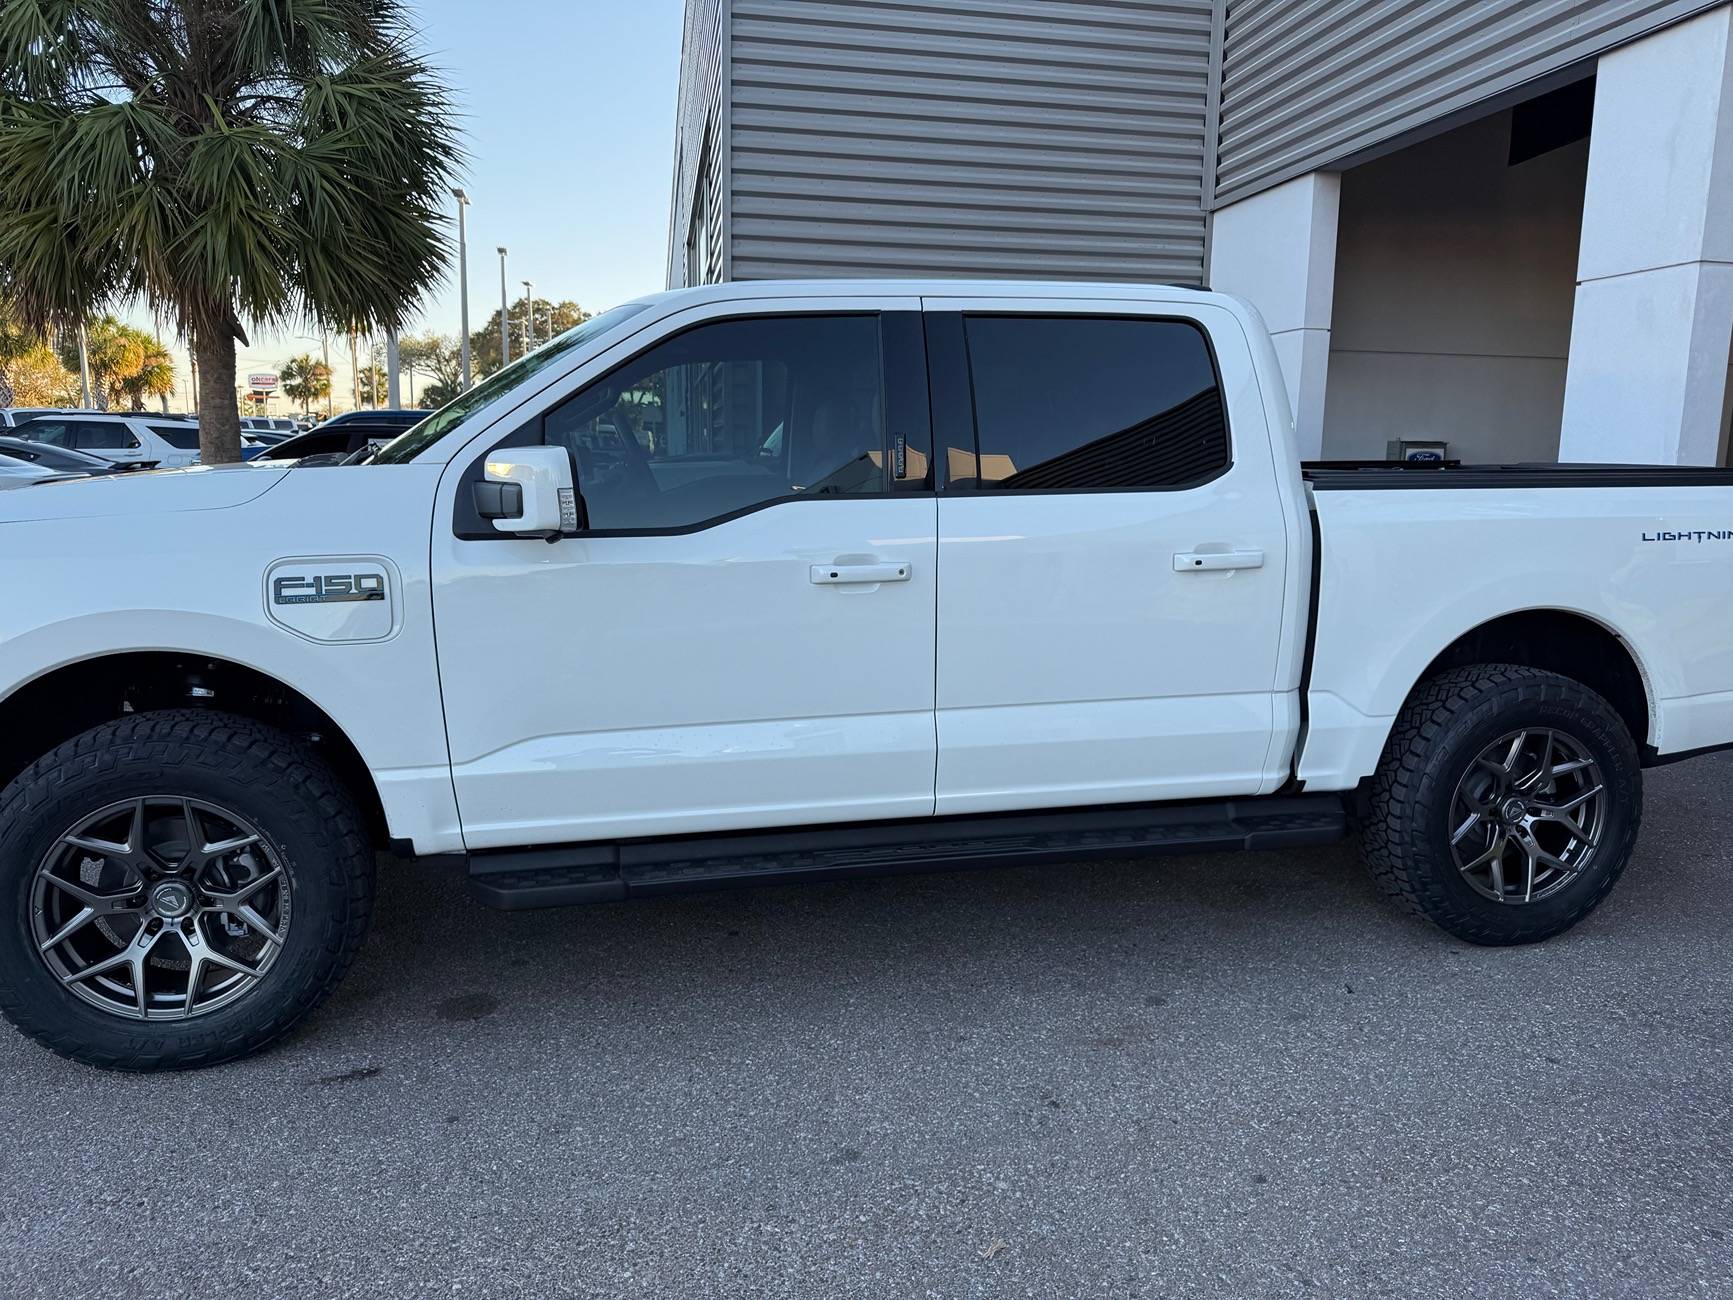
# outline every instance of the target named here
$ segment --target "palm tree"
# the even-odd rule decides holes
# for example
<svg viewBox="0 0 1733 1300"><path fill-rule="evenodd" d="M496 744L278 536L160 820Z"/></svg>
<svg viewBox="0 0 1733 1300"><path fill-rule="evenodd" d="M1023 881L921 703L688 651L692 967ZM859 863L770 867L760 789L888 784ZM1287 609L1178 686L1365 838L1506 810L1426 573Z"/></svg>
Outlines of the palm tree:
<svg viewBox="0 0 1733 1300"><path fill-rule="evenodd" d="M110 314L89 323L86 332L86 352L95 398L101 409L143 411L146 397L166 397L174 388L173 360L164 344L151 333L126 324ZM79 365L76 341L69 338L63 341L62 362L70 369Z"/></svg>
<svg viewBox="0 0 1733 1300"><path fill-rule="evenodd" d="M42 340L18 326L6 297L8 277L0 269L0 407L8 407L17 404L11 371L13 366L23 360L33 349L42 346Z"/></svg>
<svg viewBox="0 0 1733 1300"><path fill-rule="evenodd" d="M306 415L312 403L328 396L331 389L331 374L328 366L307 354L302 354L289 359L281 368L280 379L284 393L290 400L300 402Z"/></svg>
<svg viewBox="0 0 1733 1300"><path fill-rule="evenodd" d="M446 263L443 203L460 156L450 96L414 47L402 0L0 0L0 258L20 320L29 328L72 327L95 308L141 298L172 321L191 344L199 376L202 457L206 464L240 459L235 354L252 328L284 327L298 321L329 330L399 328Z"/></svg>

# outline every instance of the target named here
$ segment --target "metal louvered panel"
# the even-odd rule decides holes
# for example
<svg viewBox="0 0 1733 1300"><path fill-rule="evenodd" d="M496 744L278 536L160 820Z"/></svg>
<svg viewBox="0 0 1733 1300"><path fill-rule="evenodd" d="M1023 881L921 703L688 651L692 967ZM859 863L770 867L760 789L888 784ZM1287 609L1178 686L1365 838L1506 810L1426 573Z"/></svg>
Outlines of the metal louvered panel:
<svg viewBox="0 0 1733 1300"><path fill-rule="evenodd" d="M1013 276L1110 280L1201 280L1204 233L1202 194L1212 0L732 0L729 93L731 273L741 279L859 275Z"/></svg>
<svg viewBox="0 0 1733 1300"><path fill-rule="evenodd" d="M721 200L725 170L726 129L724 83L728 0L688 0L685 12L677 111L674 176L670 218L667 283L671 287L719 281L725 277L724 204ZM700 248L708 249L709 257L699 257ZM695 209L702 221L694 226Z"/></svg>
<svg viewBox="0 0 1733 1300"><path fill-rule="evenodd" d="M1218 206L1343 159L1539 77L1568 67L1683 17L1713 7L1714 0L1226 0L1214 203Z"/></svg>

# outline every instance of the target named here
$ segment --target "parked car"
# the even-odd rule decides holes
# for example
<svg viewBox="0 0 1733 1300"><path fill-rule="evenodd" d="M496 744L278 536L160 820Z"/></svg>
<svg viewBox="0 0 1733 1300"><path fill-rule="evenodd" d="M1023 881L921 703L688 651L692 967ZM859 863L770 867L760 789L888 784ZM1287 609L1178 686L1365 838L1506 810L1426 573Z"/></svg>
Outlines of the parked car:
<svg viewBox="0 0 1733 1300"><path fill-rule="evenodd" d="M16 437L86 452L119 465L137 468L160 467L170 468L196 464L199 456L198 425L187 421L157 415L82 413L37 416L17 426Z"/></svg>
<svg viewBox="0 0 1733 1300"><path fill-rule="evenodd" d="M373 445L389 442L427 417L428 411L384 409L345 413L325 422L312 431L289 438L268 449L255 463L270 466L292 463L302 466L337 463Z"/></svg>
<svg viewBox="0 0 1733 1300"><path fill-rule="evenodd" d="M49 471L73 474L103 474L116 472L124 468L95 455L68 448L11 436L0 436L0 455L8 459L30 463Z"/></svg>
<svg viewBox="0 0 1733 1300"><path fill-rule="evenodd" d="M82 473L68 473L54 470L0 453L0 489L10 489L65 479L85 477Z"/></svg>
<svg viewBox="0 0 1733 1300"><path fill-rule="evenodd" d="M372 909L375 845L463 864L483 901L512 909L837 875L1325 843L1357 830L1371 874L1401 903L1471 944L1531 943L1565 931L1599 906L1631 859L1642 811L1642 768L1733 743L1733 471L1640 466L1302 467L1277 354L1255 311L1227 296L1160 286L818 281L724 285L662 293L601 314L500 371L397 440L333 475L237 466L195 475L116 476L84 491L0 493L0 549L31 573L0 611L0 1010L55 1051L98 1065L138 1070L210 1064L274 1043L333 987L358 948Z"/></svg>
<svg viewBox="0 0 1733 1300"><path fill-rule="evenodd" d="M0 408L0 426L9 429L39 415L72 413L53 408L31 407L18 407L16 408Z"/></svg>

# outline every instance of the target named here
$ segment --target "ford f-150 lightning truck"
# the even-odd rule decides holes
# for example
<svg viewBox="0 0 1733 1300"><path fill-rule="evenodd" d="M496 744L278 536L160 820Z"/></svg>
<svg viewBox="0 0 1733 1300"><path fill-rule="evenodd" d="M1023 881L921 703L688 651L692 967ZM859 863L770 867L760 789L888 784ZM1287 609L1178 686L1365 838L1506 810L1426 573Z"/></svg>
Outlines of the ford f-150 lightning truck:
<svg viewBox="0 0 1733 1300"><path fill-rule="evenodd" d="M600 314L494 375L389 444L319 467L216 466L50 484L0 494L0 1009L54 1051L111 1068L187 1067L244 1055L282 1036L333 987L357 950L372 910L375 849L462 862L482 900L508 908L844 874L1312 844L1356 833L1372 873L1394 898L1466 941L1510 945L1558 935L1602 901L1633 854L1645 766L1733 742L1733 479L1725 471L1649 467L1301 465L1275 350L1253 310L1226 295L1147 286L907 282L745 283L656 294Z"/></svg>

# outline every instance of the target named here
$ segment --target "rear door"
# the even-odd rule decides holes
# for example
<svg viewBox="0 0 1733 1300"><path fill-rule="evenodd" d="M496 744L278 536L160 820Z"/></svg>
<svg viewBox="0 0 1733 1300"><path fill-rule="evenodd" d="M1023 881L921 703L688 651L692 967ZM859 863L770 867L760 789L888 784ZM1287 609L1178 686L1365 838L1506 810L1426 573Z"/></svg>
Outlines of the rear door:
<svg viewBox="0 0 1733 1300"><path fill-rule="evenodd" d="M1288 542L1267 435L1232 438L1225 391L1238 387L1248 410L1262 410L1245 345L1216 356L1209 329L1241 330L1226 310L1206 305L926 299L937 460L946 475L940 505L936 808L941 813L1260 793L1283 778L1274 736L1292 726L1293 697L1276 691Z"/></svg>
<svg viewBox="0 0 1733 1300"><path fill-rule="evenodd" d="M760 300L690 311L589 365L457 456L443 478L433 534L434 602L453 776L467 845L477 848L932 814L935 753L933 702L936 525L918 299L853 298ZM502 535L474 513L471 491L492 448L528 443L570 449L587 527L553 544Z"/></svg>
<svg viewBox="0 0 1733 1300"><path fill-rule="evenodd" d="M76 423L73 447L122 465L141 464L161 464L167 454L146 446L125 420L91 420Z"/></svg>
<svg viewBox="0 0 1733 1300"><path fill-rule="evenodd" d="M182 421L160 420L139 423L162 444L157 449L160 464L166 467L176 467L197 463L199 456L199 430L197 425Z"/></svg>

